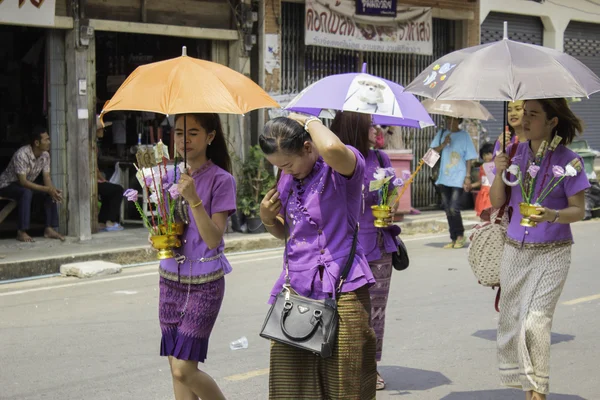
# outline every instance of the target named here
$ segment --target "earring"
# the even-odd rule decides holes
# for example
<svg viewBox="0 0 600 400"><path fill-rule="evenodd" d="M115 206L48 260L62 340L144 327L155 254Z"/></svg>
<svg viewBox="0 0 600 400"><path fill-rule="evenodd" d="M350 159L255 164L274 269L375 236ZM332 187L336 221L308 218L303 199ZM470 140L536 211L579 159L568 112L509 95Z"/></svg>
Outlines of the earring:
<svg viewBox="0 0 600 400"><path fill-rule="evenodd" d="M209 142L208 145L210 146L212 142Z"/></svg>

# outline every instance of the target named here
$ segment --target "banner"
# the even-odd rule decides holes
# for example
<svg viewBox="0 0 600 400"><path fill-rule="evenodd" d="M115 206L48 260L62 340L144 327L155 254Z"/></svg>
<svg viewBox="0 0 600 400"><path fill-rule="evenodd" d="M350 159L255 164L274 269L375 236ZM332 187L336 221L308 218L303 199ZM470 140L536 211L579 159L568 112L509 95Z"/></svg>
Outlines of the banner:
<svg viewBox="0 0 600 400"><path fill-rule="evenodd" d="M382 16L389 16L396 17L397 13L397 0L356 0L356 14L359 15Z"/></svg>
<svg viewBox="0 0 600 400"><path fill-rule="evenodd" d="M432 13L431 8L398 6L396 10L396 17L385 17L357 16L355 12L356 2L349 0L306 0L305 17L305 45L311 45L338 48L361 51L408 53L424 55L432 55L433 50L432 39Z"/></svg>
<svg viewBox="0 0 600 400"><path fill-rule="evenodd" d="M56 0L0 0L0 23L7 24L38 26L44 26L51 27L55 25L55 6Z"/></svg>

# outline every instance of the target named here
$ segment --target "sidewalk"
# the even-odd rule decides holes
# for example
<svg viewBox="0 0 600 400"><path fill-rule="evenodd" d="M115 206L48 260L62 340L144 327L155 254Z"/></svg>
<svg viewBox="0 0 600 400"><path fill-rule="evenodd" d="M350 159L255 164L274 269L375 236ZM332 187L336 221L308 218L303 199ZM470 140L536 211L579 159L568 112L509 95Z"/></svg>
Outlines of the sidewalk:
<svg viewBox="0 0 600 400"><path fill-rule="evenodd" d="M58 273L61 265L75 262L101 260L126 265L156 261L156 253L149 248L147 231L143 228L129 228L119 232L102 233L94 234L92 240L83 242L70 238L64 242L36 237L36 243L22 243L12 239L0 239L0 261L0 281ZM406 215L399 224L402 228L402 236L421 234L435 234L447 231L446 217L443 211L431 211L416 215ZM227 233L225 237L225 253L231 253L282 247L284 243L267 233L253 234ZM467 231L475 224L477 219L473 211L464 211L463 217Z"/></svg>

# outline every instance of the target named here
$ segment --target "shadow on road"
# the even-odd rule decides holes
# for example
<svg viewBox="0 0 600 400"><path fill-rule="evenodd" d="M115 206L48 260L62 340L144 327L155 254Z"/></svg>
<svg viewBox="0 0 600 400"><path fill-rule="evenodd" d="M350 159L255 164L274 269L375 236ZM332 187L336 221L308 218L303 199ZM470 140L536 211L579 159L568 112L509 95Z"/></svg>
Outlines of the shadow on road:
<svg viewBox="0 0 600 400"><path fill-rule="evenodd" d="M497 329L492 329L490 330L480 330L474 333L472 336L483 339L491 341L496 341L497 335ZM564 342L569 342L575 340L575 336L566 334L551 333L551 344L556 344Z"/></svg>
<svg viewBox="0 0 600 400"><path fill-rule="evenodd" d="M450 384L453 382L440 372L418 369L396 366L378 366L378 370L386 382L386 390L409 391L420 391L429 390L441 386Z"/></svg>
<svg viewBox="0 0 600 400"><path fill-rule="evenodd" d="M442 398L439 400L507 400L524 399L524 395L522 391L515 389L500 389L498 390L489 390L465 392L453 392ZM551 394L547 396L547 400L588 400L580 396L563 394Z"/></svg>

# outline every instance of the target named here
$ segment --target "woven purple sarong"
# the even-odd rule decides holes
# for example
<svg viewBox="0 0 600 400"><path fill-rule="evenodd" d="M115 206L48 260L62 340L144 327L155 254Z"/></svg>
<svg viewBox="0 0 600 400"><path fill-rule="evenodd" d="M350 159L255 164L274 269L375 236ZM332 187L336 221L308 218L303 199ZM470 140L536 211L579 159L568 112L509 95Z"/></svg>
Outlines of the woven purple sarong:
<svg viewBox="0 0 600 400"><path fill-rule="evenodd" d="M224 295L225 281L223 277L215 281L201 284L191 284L190 294L184 317L181 316L181 312L184 308L188 291L188 284L171 281L161 277L160 282L159 318L162 335L160 350L161 356L172 356L181 360L190 360L204 362L207 356L209 338L219 312Z"/></svg>
<svg viewBox="0 0 600 400"><path fill-rule="evenodd" d="M371 303L371 324L375 332L377 340L376 343L376 362L381 361L383 345L384 330L385 324L386 309L390 287L391 276L393 271L392 264L392 258L391 254L387 253L381 259L372 261L369 264L374 277L377 283L369 288Z"/></svg>

